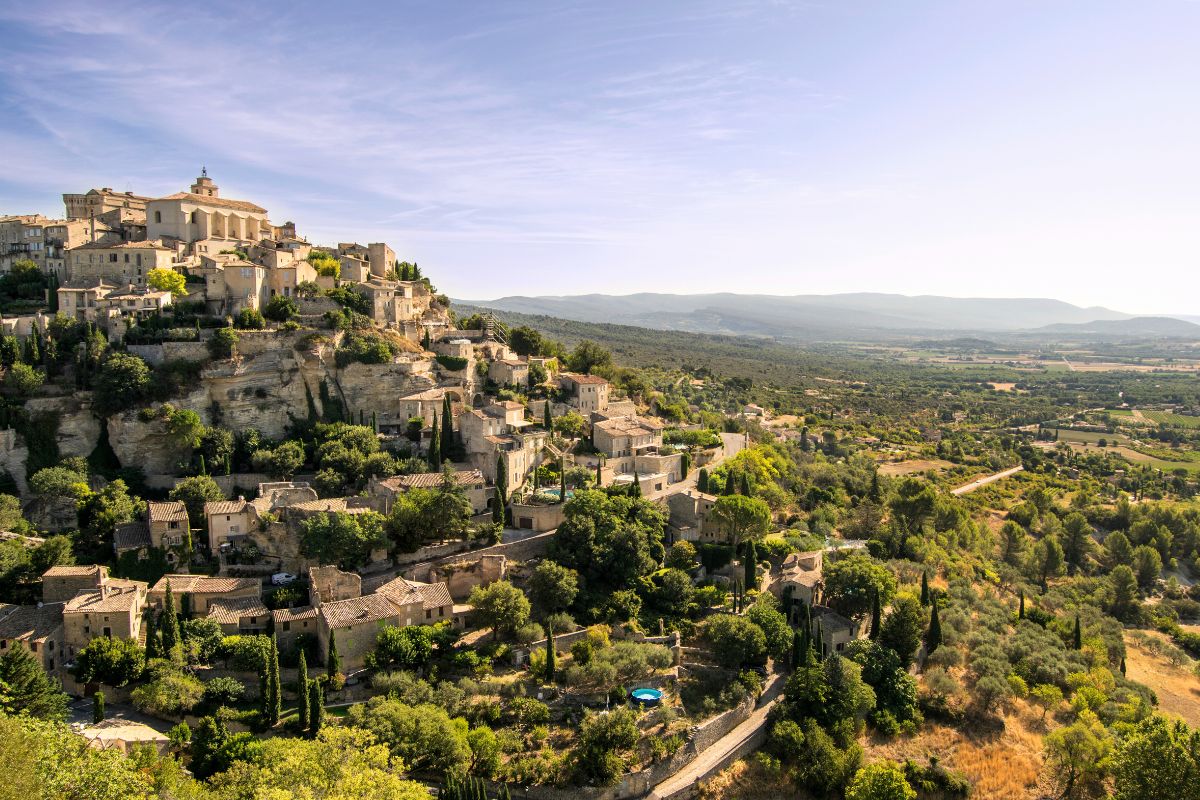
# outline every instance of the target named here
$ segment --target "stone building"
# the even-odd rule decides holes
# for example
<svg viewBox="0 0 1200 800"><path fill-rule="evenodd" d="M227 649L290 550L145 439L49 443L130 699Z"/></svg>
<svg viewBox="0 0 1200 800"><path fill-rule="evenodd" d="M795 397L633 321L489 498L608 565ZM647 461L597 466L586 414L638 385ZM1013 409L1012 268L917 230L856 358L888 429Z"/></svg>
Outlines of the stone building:
<svg viewBox="0 0 1200 800"><path fill-rule="evenodd" d="M681 539L695 542L714 543L724 540L724 534L717 526L708 520L709 513L717 500L716 496L693 490L670 495L667 500L669 512L669 524L678 532Z"/></svg>
<svg viewBox="0 0 1200 800"><path fill-rule="evenodd" d="M69 250L67 261L67 277L72 280L102 279L117 285L143 286L150 270L160 268L171 269L176 261L176 250L158 241L117 242L99 241L80 245Z"/></svg>
<svg viewBox="0 0 1200 800"><path fill-rule="evenodd" d="M146 206L148 239L176 240L187 247L188 251L197 254L211 254L246 243L252 243L272 236L272 228L265 209L251 202L220 197L218 186L208 176L205 169L188 191L148 200Z"/></svg>
<svg viewBox="0 0 1200 800"><path fill-rule="evenodd" d="M75 654L93 639L99 637L140 639L142 627L142 620L147 598L147 584L143 582L112 578L105 573L99 586L93 590L80 591L65 603L63 610L63 626L68 658L74 658Z"/></svg>
<svg viewBox="0 0 1200 800"><path fill-rule="evenodd" d="M431 472L370 479L367 488L368 496L376 500L376 506L381 513L388 515L398 496L414 488L431 489L439 488L445 479L443 473ZM486 478L479 469L453 471L452 478L457 485L463 489L472 507L472 513L477 516L490 513L494 492L489 488Z"/></svg>
<svg viewBox="0 0 1200 800"><path fill-rule="evenodd" d="M820 593L823 582L823 553L819 551L789 554L782 563L779 578L772 584L771 591L779 598L790 598L792 603L802 603L806 605L815 605L821 601Z"/></svg>
<svg viewBox="0 0 1200 800"><path fill-rule="evenodd" d="M526 387L529 383L529 363L520 359L501 359L490 362L488 366L488 378L495 383L504 386L511 386Z"/></svg>
<svg viewBox="0 0 1200 800"><path fill-rule="evenodd" d="M198 616L206 616L214 603L224 603L245 598L261 599L262 586L260 580L248 578L213 577L205 575L169 574L162 577L149 591L149 603L153 608L162 609L164 605L166 588L169 582L177 608Z"/></svg>
<svg viewBox="0 0 1200 800"><path fill-rule="evenodd" d="M114 210L126 210L144 215L150 198L135 195L130 192L116 192L108 187L97 189L93 188L82 194L62 194L67 221L84 221L100 217Z"/></svg>
<svg viewBox="0 0 1200 800"><path fill-rule="evenodd" d="M46 672L52 675L62 668L68 659L65 654L63 620L63 603L44 603L36 606L26 605L16 605L0 603L0 656L17 647L25 649L35 657Z"/></svg>
<svg viewBox="0 0 1200 800"><path fill-rule="evenodd" d="M559 385L569 397L566 403L586 416L592 412L604 412L608 409L610 388L609 381L599 376L568 373L560 373L559 378Z"/></svg>
<svg viewBox="0 0 1200 800"><path fill-rule="evenodd" d="M510 491L523 485L529 473L540 463L548 436L547 432L535 424L524 419L524 407L519 403L508 401L489 405L483 409L463 413L459 418L459 429L469 462L495 484L497 477L497 464L502 463L507 473L507 484Z"/></svg>

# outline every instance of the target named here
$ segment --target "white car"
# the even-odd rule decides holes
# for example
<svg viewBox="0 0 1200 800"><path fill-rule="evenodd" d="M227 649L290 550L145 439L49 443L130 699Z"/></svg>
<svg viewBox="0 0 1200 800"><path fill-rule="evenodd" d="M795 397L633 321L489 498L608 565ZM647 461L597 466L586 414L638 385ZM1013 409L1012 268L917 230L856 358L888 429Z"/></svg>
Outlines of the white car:
<svg viewBox="0 0 1200 800"><path fill-rule="evenodd" d="M290 584L296 581L297 577L292 574L284 572L276 573L271 576L271 583L276 586L282 586Z"/></svg>

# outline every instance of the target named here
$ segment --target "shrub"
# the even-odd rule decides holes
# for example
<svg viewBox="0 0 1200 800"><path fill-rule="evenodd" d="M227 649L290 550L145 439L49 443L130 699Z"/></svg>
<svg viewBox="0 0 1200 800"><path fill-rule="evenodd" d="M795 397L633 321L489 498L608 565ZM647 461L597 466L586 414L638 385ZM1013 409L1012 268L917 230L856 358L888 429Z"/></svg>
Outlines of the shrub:
<svg viewBox="0 0 1200 800"><path fill-rule="evenodd" d="M210 354L216 359L227 359L232 357L239 339L239 333L234 329L229 327L217 329L208 344Z"/></svg>
<svg viewBox="0 0 1200 800"><path fill-rule="evenodd" d="M238 314L235 319L235 327L242 329L260 330L265 327L266 321L261 312L253 308L243 308Z"/></svg>

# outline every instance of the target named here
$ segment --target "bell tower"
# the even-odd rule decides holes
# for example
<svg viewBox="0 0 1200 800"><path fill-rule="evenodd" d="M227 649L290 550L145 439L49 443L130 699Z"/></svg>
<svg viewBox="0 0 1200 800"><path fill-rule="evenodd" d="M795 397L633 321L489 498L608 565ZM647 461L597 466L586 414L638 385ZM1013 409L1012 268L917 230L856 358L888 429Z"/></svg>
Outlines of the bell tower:
<svg viewBox="0 0 1200 800"><path fill-rule="evenodd" d="M206 167L202 167L201 174L190 188L192 194L209 197L219 197L219 189L208 175Z"/></svg>

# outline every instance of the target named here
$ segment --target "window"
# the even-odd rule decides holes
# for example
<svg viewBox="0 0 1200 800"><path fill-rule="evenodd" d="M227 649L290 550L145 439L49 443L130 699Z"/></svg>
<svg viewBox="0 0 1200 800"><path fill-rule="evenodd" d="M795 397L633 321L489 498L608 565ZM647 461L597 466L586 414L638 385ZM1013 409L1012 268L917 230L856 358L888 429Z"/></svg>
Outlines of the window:
<svg viewBox="0 0 1200 800"><path fill-rule="evenodd" d="M38 652L38 645L36 641L32 641L34 642L30 642L30 648L31 652L36 653Z"/></svg>
<svg viewBox="0 0 1200 800"><path fill-rule="evenodd" d="M285 633L286 632L290 630L290 622L288 621L284 621L282 625L282 629Z"/></svg>
<svg viewBox="0 0 1200 800"><path fill-rule="evenodd" d="M426 609L425 614L426 619L431 619L432 617L432 610L430 609Z"/></svg>
<svg viewBox="0 0 1200 800"><path fill-rule="evenodd" d="M162 223L162 215L160 211L155 211L154 215L154 219L155 223Z"/></svg>

